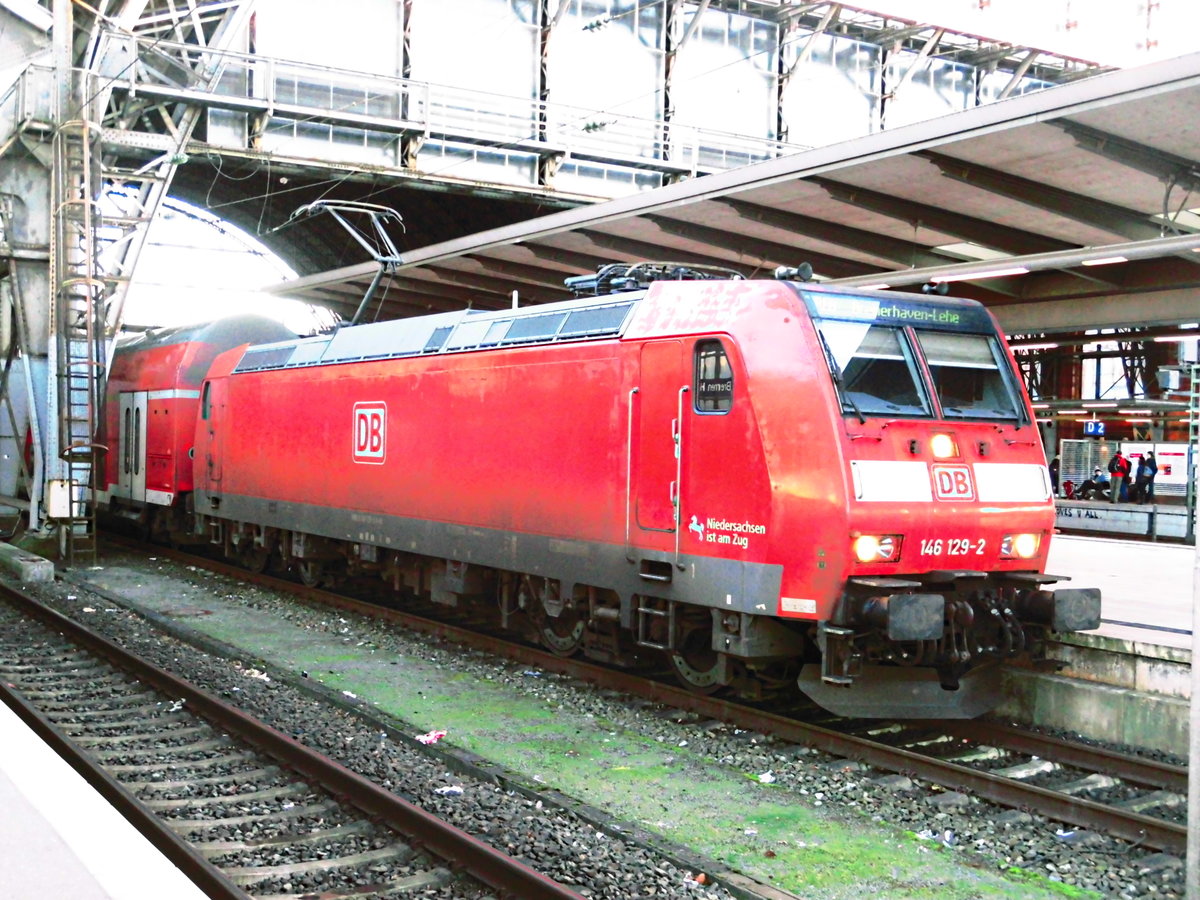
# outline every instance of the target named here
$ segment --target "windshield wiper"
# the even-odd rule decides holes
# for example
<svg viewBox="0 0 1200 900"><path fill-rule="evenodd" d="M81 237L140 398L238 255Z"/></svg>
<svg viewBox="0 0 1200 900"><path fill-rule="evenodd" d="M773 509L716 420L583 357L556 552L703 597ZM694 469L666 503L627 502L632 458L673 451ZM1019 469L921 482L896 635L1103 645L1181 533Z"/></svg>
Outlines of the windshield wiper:
<svg viewBox="0 0 1200 900"><path fill-rule="evenodd" d="M844 401L849 403L862 424L866 422L865 417L844 383L841 371L822 331L818 327L817 332L826 357L832 380Z"/></svg>

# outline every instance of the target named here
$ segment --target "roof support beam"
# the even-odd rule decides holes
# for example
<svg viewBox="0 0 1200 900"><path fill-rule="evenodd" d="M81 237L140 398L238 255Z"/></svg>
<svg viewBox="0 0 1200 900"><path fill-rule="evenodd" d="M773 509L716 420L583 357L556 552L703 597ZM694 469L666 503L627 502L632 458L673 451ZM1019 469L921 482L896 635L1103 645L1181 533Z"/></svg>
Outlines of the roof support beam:
<svg viewBox="0 0 1200 900"><path fill-rule="evenodd" d="M945 34L945 29L938 28L927 40L912 62L895 85L890 87L889 93L893 97L909 82L919 69L925 66L933 49Z"/></svg>
<svg viewBox="0 0 1200 900"><path fill-rule="evenodd" d="M1051 123L1068 133L1081 148L1129 167L1161 179L1171 187L1177 186L1189 191L1200 190L1200 161L1149 147L1143 144L1065 119L1059 119Z"/></svg>
<svg viewBox="0 0 1200 900"><path fill-rule="evenodd" d="M1139 213L1120 206L994 169L927 150L918 150L913 154L928 160L942 170L942 174L952 179L1103 230L1135 241L1152 240L1161 236L1161 229Z"/></svg>
<svg viewBox="0 0 1200 900"><path fill-rule="evenodd" d="M1090 301L1088 307L1088 325L1097 328L1127 326L1135 324L1140 326L1171 325L1191 320L1195 313L1195 289L1188 288L1145 293L1128 293L1106 294ZM1079 329L1080 316L1078 301L1068 299L990 306L1006 334L1044 333L1050 341L1056 331L1075 332Z"/></svg>
<svg viewBox="0 0 1200 900"><path fill-rule="evenodd" d="M417 296L429 304L432 309L449 311L465 308L477 303L480 295L478 291L445 283L444 281L420 278L416 270L405 274L415 276L394 278L385 298L390 301L394 294Z"/></svg>
<svg viewBox="0 0 1200 900"><path fill-rule="evenodd" d="M932 48L931 43L935 43L941 39L945 29L938 29L927 23L917 23L910 25L890 28L879 31L874 36L872 42L882 46L895 45L916 37L924 32L934 30L935 34L927 43L922 55L927 55Z"/></svg>
<svg viewBox="0 0 1200 900"><path fill-rule="evenodd" d="M385 303L386 315L370 321L380 321L390 319L457 311L466 308L466 304L431 300L428 296L415 291L407 291L391 297Z"/></svg>
<svg viewBox="0 0 1200 900"><path fill-rule="evenodd" d="M1073 244L940 208L821 177L815 176L805 180L819 186L840 202L913 224L917 224L976 243L1012 254L1027 254L1069 249Z"/></svg>
<svg viewBox="0 0 1200 900"><path fill-rule="evenodd" d="M1035 60L1039 56L1039 51L1031 48L1015 69L1009 81L997 97L997 101L1007 99L1024 78Z"/></svg>
<svg viewBox="0 0 1200 900"><path fill-rule="evenodd" d="M841 246L854 249L866 254L910 266L938 266L960 261L956 258L935 252L920 244L799 214L782 211L725 197L714 197L711 201L723 204L732 209L743 219Z"/></svg>
<svg viewBox="0 0 1200 900"><path fill-rule="evenodd" d="M673 248L665 248L660 245L612 235L588 229L579 229L575 234L585 238L594 245L614 252L633 261L664 261L665 251L670 254L670 261L729 268L736 265L737 261Z"/></svg>
<svg viewBox="0 0 1200 900"><path fill-rule="evenodd" d="M693 224L655 214L643 216L667 233L731 251L761 267L766 264L794 266L803 261L809 262L819 274L832 278L852 277L883 271L878 267L811 251L802 247L777 243L747 236L742 234Z"/></svg>
<svg viewBox="0 0 1200 900"><path fill-rule="evenodd" d="M563 282L564 274L560 271L532 266L478 254L466 254L461 258L481 267L483 274L496 273L511 277L514 281L514 287L520 286L517 282L524 283L566 292Z"/></svg>
<svg viewBox="0 0 1200 900"><path fill-rule="evenodd" d="M1126 261L1156 259L1192 253L1200 254L1200 235L1180 235L1144 241L1075 248L1070 250L993 260L980 261L920 269L906 269L887 273L887 281L893 287L923 283L929 281L957 281L989 280L1001 277L1000 272L1013 275L1094 264L1119 257ZM838 283L852 286L873 283L878 280L874 275L865 278L843 279Z"/></svg>
<svg viewBox="0 0 1200 900"><path fill-rule="evenodd" d="M825 33L836 20L841 10L841 5L835 3L830 5L819 22L805 40L804 45L794 61L781 77L785 83L793 77L798 67L804 64L810 59L813 52L818 38ZM790 26L790 28L795 28L795 19Z"/></svg>
<svg viewBox="0 0 1200 900"><path fill-rule="evenodd" d="M544 244L533 242L521 242L512 245L548 262L566 265L577 269L584 273L594 272L600 266L613 261L608 254L590 254L558 247L550 244Z"/></svg>
<svg viewBox="0 0 1200 900"><path fill-rule="evenodd" d="M471 287L483 292L495 295L497 300L510 298L513 289L521 286L512 281L464 271L442 264L424 267L429 271L438 274L440 280ZM549 289L533 288L537 291L539 302L552 299ZM493 298L479 298L484 300Z"/></svg>

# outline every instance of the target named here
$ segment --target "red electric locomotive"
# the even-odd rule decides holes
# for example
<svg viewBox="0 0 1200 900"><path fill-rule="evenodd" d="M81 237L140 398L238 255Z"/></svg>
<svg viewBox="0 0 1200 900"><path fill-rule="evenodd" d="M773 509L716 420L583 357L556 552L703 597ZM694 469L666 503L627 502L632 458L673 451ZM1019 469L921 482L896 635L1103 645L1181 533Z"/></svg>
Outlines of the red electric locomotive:
<svg viewBox="0 0 1200 900"><path fill-rule="evenodd" d="M234 349L216 358L204 383L195 439L194 503L198 531L256 569L278 558L311 583L349 575L376 574L404 593L449 606L496 609L504 626L527 630L556 652L628 664L662 654L693 689L765 694L793 682L829 709L859 715L970 716L994 705L999 660L1041 656L1046 633L1098 627L1098 590L1046 590L1043 570L1055 516L1041 442L1016 369L988 312L973 301L724 278L643 282L648 266L622 276L622 291L518 310L458 312L344 328L337 334ZM610 270L592 282L616 283Z"/></svg>

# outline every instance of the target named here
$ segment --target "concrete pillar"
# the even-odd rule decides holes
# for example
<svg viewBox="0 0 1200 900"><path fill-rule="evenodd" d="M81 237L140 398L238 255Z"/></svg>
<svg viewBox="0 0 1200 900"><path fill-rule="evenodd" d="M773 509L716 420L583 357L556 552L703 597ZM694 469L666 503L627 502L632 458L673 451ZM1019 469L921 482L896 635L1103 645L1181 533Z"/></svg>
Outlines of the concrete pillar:
<svg viewBox="0 0 1200 900"><path fill-rule="evenodd" d="M22 60L20 65L4 69L12 105L0 108L0 201L3 211L3 242L10 264L2 294L17 312L13 337L22 349L21 363L13 367L0 402L0 496L11 497L16 492L20 462L28 432L35 434L34 468L31 489L30 528L41 527L42 480L46 473L44 437L53 427L48 407L50 395L55 389L50 364L52 276L50 250L53 229L51 140L61 99L54 68L63 59L70 68L70 0L55 0L53 24L43 9L38 16L20 15L0 6L0 60ZM67 35L53 47L54 35L65 30Z"/></svg>

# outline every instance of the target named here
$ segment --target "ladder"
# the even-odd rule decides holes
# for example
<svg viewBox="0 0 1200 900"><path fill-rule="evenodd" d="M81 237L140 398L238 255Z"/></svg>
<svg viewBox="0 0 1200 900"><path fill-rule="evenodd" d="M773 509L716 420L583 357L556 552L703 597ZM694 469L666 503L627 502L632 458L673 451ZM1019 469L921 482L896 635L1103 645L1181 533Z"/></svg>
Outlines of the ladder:
<svg viewBox="0 0 1200 900"><path fill-rule="evenodd" d="M106 284L97 271L97 227L101 218L97 199L101 182L100 128L85 117L63 122L55 132L53 195L54 236L51 253L54 279L51 322L56 335L54 340L59 458L56 475L48 484L47 514L58 526L63 564L70 566L96 561L96 511L94 477L101 459L96 437L105 367L105 310Z"/></svg>

